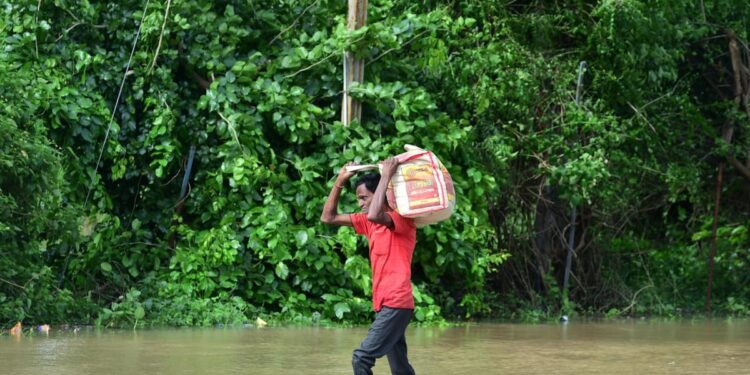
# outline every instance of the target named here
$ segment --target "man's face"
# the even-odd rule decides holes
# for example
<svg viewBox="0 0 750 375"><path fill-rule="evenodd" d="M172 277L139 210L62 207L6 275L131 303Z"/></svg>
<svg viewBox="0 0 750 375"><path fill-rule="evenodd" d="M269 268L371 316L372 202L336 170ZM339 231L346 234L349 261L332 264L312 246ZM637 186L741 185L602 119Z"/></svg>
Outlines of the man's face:
<svg viewBox="0 0 750 375"><path fill-rule="evenodd" d="M367 213L373 196L374 194L368 190L365 184L359 184L356 189L357 202L363 213Z"/></svg>

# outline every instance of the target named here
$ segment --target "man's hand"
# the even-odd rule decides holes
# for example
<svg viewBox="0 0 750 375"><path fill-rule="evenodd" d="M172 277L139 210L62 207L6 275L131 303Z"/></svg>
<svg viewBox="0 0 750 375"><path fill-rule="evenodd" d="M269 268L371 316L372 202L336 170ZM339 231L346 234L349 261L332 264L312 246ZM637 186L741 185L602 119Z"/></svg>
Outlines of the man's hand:
<svg viewBox="0 0 750 375"><path fill-rule="evenodd" d="M400 163L396 157L392 157L390 158L385 160L382 164L382 170L381 174L386 178L389 179L394 175L396 171L398 166Z"/></svg>
<svg viewBox="0 0 750 375"><path fill-rule="evenodd" d="M337 179L337 182L343 183L347 181L353 176L355 172L353 172L347 171L347 167L351 166L355 166L358 164L354 162L350 162L346 164L339 170L339 171Z"/></svg>

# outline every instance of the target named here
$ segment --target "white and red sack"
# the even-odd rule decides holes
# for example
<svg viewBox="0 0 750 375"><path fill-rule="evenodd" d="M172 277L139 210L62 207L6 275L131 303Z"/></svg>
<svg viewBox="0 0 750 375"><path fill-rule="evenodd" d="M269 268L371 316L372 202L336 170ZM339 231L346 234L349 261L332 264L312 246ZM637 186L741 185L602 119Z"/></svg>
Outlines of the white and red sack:
<svg viewBox="0 0 750 375"><path fill-rule="evenodd" d="M387 193L388 204L404 217L414 219L416 227L420 227L442 221L450 217L455 208L455 192L452 180L447 170L437 157L431 152L412 145L405 145L406 152L396 156L400 163L394 175L391 179ZM382 164L347 166L348 171L355 171L371 169L382 169Z"/></svg>

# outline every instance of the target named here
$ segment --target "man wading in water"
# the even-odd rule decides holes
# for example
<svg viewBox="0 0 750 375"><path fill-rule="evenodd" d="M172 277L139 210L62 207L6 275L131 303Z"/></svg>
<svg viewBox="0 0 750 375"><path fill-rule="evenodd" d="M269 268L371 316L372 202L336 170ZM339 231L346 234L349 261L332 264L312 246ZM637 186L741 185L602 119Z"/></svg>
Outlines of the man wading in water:
<svg viewBox="0 0 750 375"><path fill-rule="evenodd" d="M352 363L355 375L370 375L376 359L387 355L392 375L412 375L416 373L408 361L405 331L413 315L414 303L411 285L411 260L416 241L416 227L412 219L404 218L387 206L386 191L390 180L399 164L397 159L391 158L383 162L382 177L374 173L366 174L356 181L355 186L358 204L363 212L351 214L339 214L337 208L341 190L353 174L342 167L324 206L321 221L327 224L353 226L356 233L365 235L368 240L371 269L373 274L372 281L372 302L376 317L365 338L353 354Z"/></svg>

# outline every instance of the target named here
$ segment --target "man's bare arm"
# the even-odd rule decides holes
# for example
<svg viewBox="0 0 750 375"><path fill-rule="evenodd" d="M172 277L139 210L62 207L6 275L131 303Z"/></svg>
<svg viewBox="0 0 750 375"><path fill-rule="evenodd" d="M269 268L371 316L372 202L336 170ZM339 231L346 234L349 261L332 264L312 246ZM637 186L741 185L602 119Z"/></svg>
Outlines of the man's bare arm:
<svg viewBox="0 0 750 375"><path fill-rule="evenodd" d="M351 219L349 214L338 214L338 203L343 186L354 173L346 171L346 167L354 163L349 163L341 168L332 188L324 205L320 220L325 224L343 226L353 226Z"/></svg>
<svg viewBox="0 0 750 375"><path fill-rule="evenodd" d="M389 158L383 162L383 166L380 180L372 199L368 212L368 220L385 226L392 230L396 227L395 226L391 216L386 213L387 203L386 193L389 182L399 164L398 160L395 158Z"/></svg>

